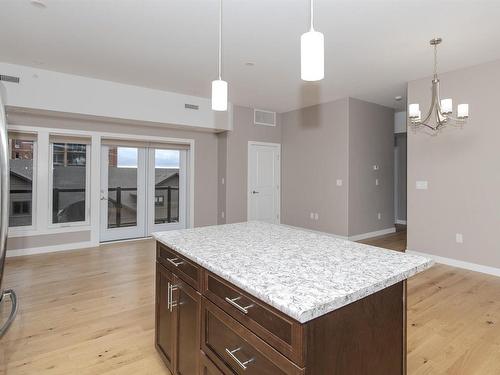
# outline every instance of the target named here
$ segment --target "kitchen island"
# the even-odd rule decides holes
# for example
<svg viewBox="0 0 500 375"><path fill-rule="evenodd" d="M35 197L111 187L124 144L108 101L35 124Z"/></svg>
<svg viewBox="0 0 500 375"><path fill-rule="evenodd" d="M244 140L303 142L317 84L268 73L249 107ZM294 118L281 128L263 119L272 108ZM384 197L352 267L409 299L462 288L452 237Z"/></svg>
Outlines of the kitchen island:
<svg viewBox="0 0 500 375"><path fill-rule="evenodd" d="M351 242L328 235L290 227L259 222L250 222L156 233L157 248L156 299L156 347L173 374L301 374L314 375L337 374L406 374L406 279L430 267L433 263L429 259Z"/></svg>

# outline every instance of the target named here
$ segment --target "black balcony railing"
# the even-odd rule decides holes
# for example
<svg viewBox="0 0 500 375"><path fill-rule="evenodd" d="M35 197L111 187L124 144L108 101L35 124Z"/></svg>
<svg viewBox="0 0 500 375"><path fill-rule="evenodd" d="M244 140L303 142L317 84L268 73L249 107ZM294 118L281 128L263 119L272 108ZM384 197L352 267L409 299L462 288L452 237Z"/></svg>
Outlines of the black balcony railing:
<svg viewBox="0 0 500 375"><path fill-rule="evenodd" d="M134 223L122 223L122 210L124 207L122 203L123 193L128 192L137 192L137 188L117 187L108 188L108 202L112 204L115 211L115 221L112 227L120 227L137 225ZM166 202L166 218L159 219L155 218L155 223L166 223L175 222L179 220L178 208L173 214L172 209L173 206L172 195L173 190L178 192L179 187L166 186L164 187L155 187L155 192L160 191L167 191ZM60 195L64 193L84 193L86 189L76 188L71 189L67 188L53 188L53 212L57 214L60 212ZM11 193L15 193L28 192L24 190L11 190ZM110 198L111 193L115 193L115 199ZM73 204L79 203L81 201L75 201ZM69 208L66 205L63 210Z"/></svg>

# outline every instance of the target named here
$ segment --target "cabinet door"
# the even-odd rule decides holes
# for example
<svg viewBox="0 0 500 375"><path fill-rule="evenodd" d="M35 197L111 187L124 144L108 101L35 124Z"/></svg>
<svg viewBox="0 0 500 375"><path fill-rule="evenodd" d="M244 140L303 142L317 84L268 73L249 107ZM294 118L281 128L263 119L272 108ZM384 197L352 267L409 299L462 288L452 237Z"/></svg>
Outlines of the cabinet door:
<svg viewBox="0 0 500 375"><path fill-rule="evenodd" d="M175 374L180 375L197 375L199 368L200 344L200 331L201 295L187 284L176 278L176 284L174 288L173 303L177 312L177 318L176 367Z"/></svg>
<svg viewBox="0 0 500 375"><path fill-rule="evenodd" d="M156 268L156 291L155 342L156 346L168 368L173 372L174 366L176 331L176 310L170 307L169 301L171 300L170 288L174 283L174 279L173 274L161 265L157 263Z"/></svg>

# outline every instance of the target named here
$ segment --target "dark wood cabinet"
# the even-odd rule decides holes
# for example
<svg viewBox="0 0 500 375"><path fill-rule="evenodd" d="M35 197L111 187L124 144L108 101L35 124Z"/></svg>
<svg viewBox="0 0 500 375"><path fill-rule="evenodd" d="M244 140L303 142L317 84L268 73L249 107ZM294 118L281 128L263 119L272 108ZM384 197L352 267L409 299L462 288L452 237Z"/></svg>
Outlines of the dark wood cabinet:
<svg viewBox="0 0 500 375"><path fill-rule="evenodd" d="M170 371L174 372L175 341L176 331L175 313L170 308L170 289L174 282L174 277L172 273L159 264L157 262L156 269L156 302L155 331L155 341L156 347Z"/></svg>
<svg viewBox="0 0 500 375"><path fill-rule="evenodd" d="M199 371L199 350L200 346L199 337L201 295L176 275L157 262L156 283L156 346L171 373L177 375L197 375Z"/></svg>
<svg viewBox="0 0 500 375"><path fill-rule="evenodd" d="M201 350L200 355L200 375L224 375L224 374Z"/></svg>
<svg viewBox="0 0 500 375"><path fill-rule="evenodd" d="M200 344L199 340L200 334L200 302L201 296L192 288L177 278L174 293L173 300L174 308L177 312L176 363L174 374L183 375L193 375L198 373L199 363Z"/></svg>
<svg viewBox="0 0 500 375"><path fill-rule="evenodd" d="M162 244L157 246L156 298L156 346L161 356L173 375L232 375L236 374L283 375L406 375L406 281L400 282L305 323L300 323L222 278L212 273Z"/></svg>

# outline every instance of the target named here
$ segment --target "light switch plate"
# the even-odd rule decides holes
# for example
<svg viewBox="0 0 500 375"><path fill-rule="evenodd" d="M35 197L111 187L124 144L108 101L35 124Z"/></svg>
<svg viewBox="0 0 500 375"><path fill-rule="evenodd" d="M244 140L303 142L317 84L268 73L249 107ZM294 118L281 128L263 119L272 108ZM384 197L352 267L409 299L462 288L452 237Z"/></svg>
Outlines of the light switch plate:
<svg viewBox="0 0 500 375"><path fill-rule="evenodd" d="M341 180L343 179L337 179L336 182L337 187L338 186L342 186L343 181Z"/></svg>
<svg viewBox="0 0 500 375"><path fill-rule="evenodd" d="M416 181L416 189L421 190L427 190L428 188L428 181Z"/></svg>
<svg viewBox="0 0 500 375"><path fill-rule="evenodd" d="M379 179L375 179L375 185L378 186L379 186Z"/></svg>
<svg viewBox="0 0 500 375"><path fill-rule="evenodd" d="M459 244L463 243L463 234L459 233L456 233L456 243L461 243Z"/></svg>
<svg viewBox="0 0 500 375"><path fill-rule="evenodd" d="M310 214L310 219L313 220L314 220L314 214L312 211Z"/></svg>
<svg viewBox="0 0 500 375"><path fill-rule="evenodd" d="M316 221L320 218L319 217L318 213L316 213L314 214L314 218Z"/></svg>

